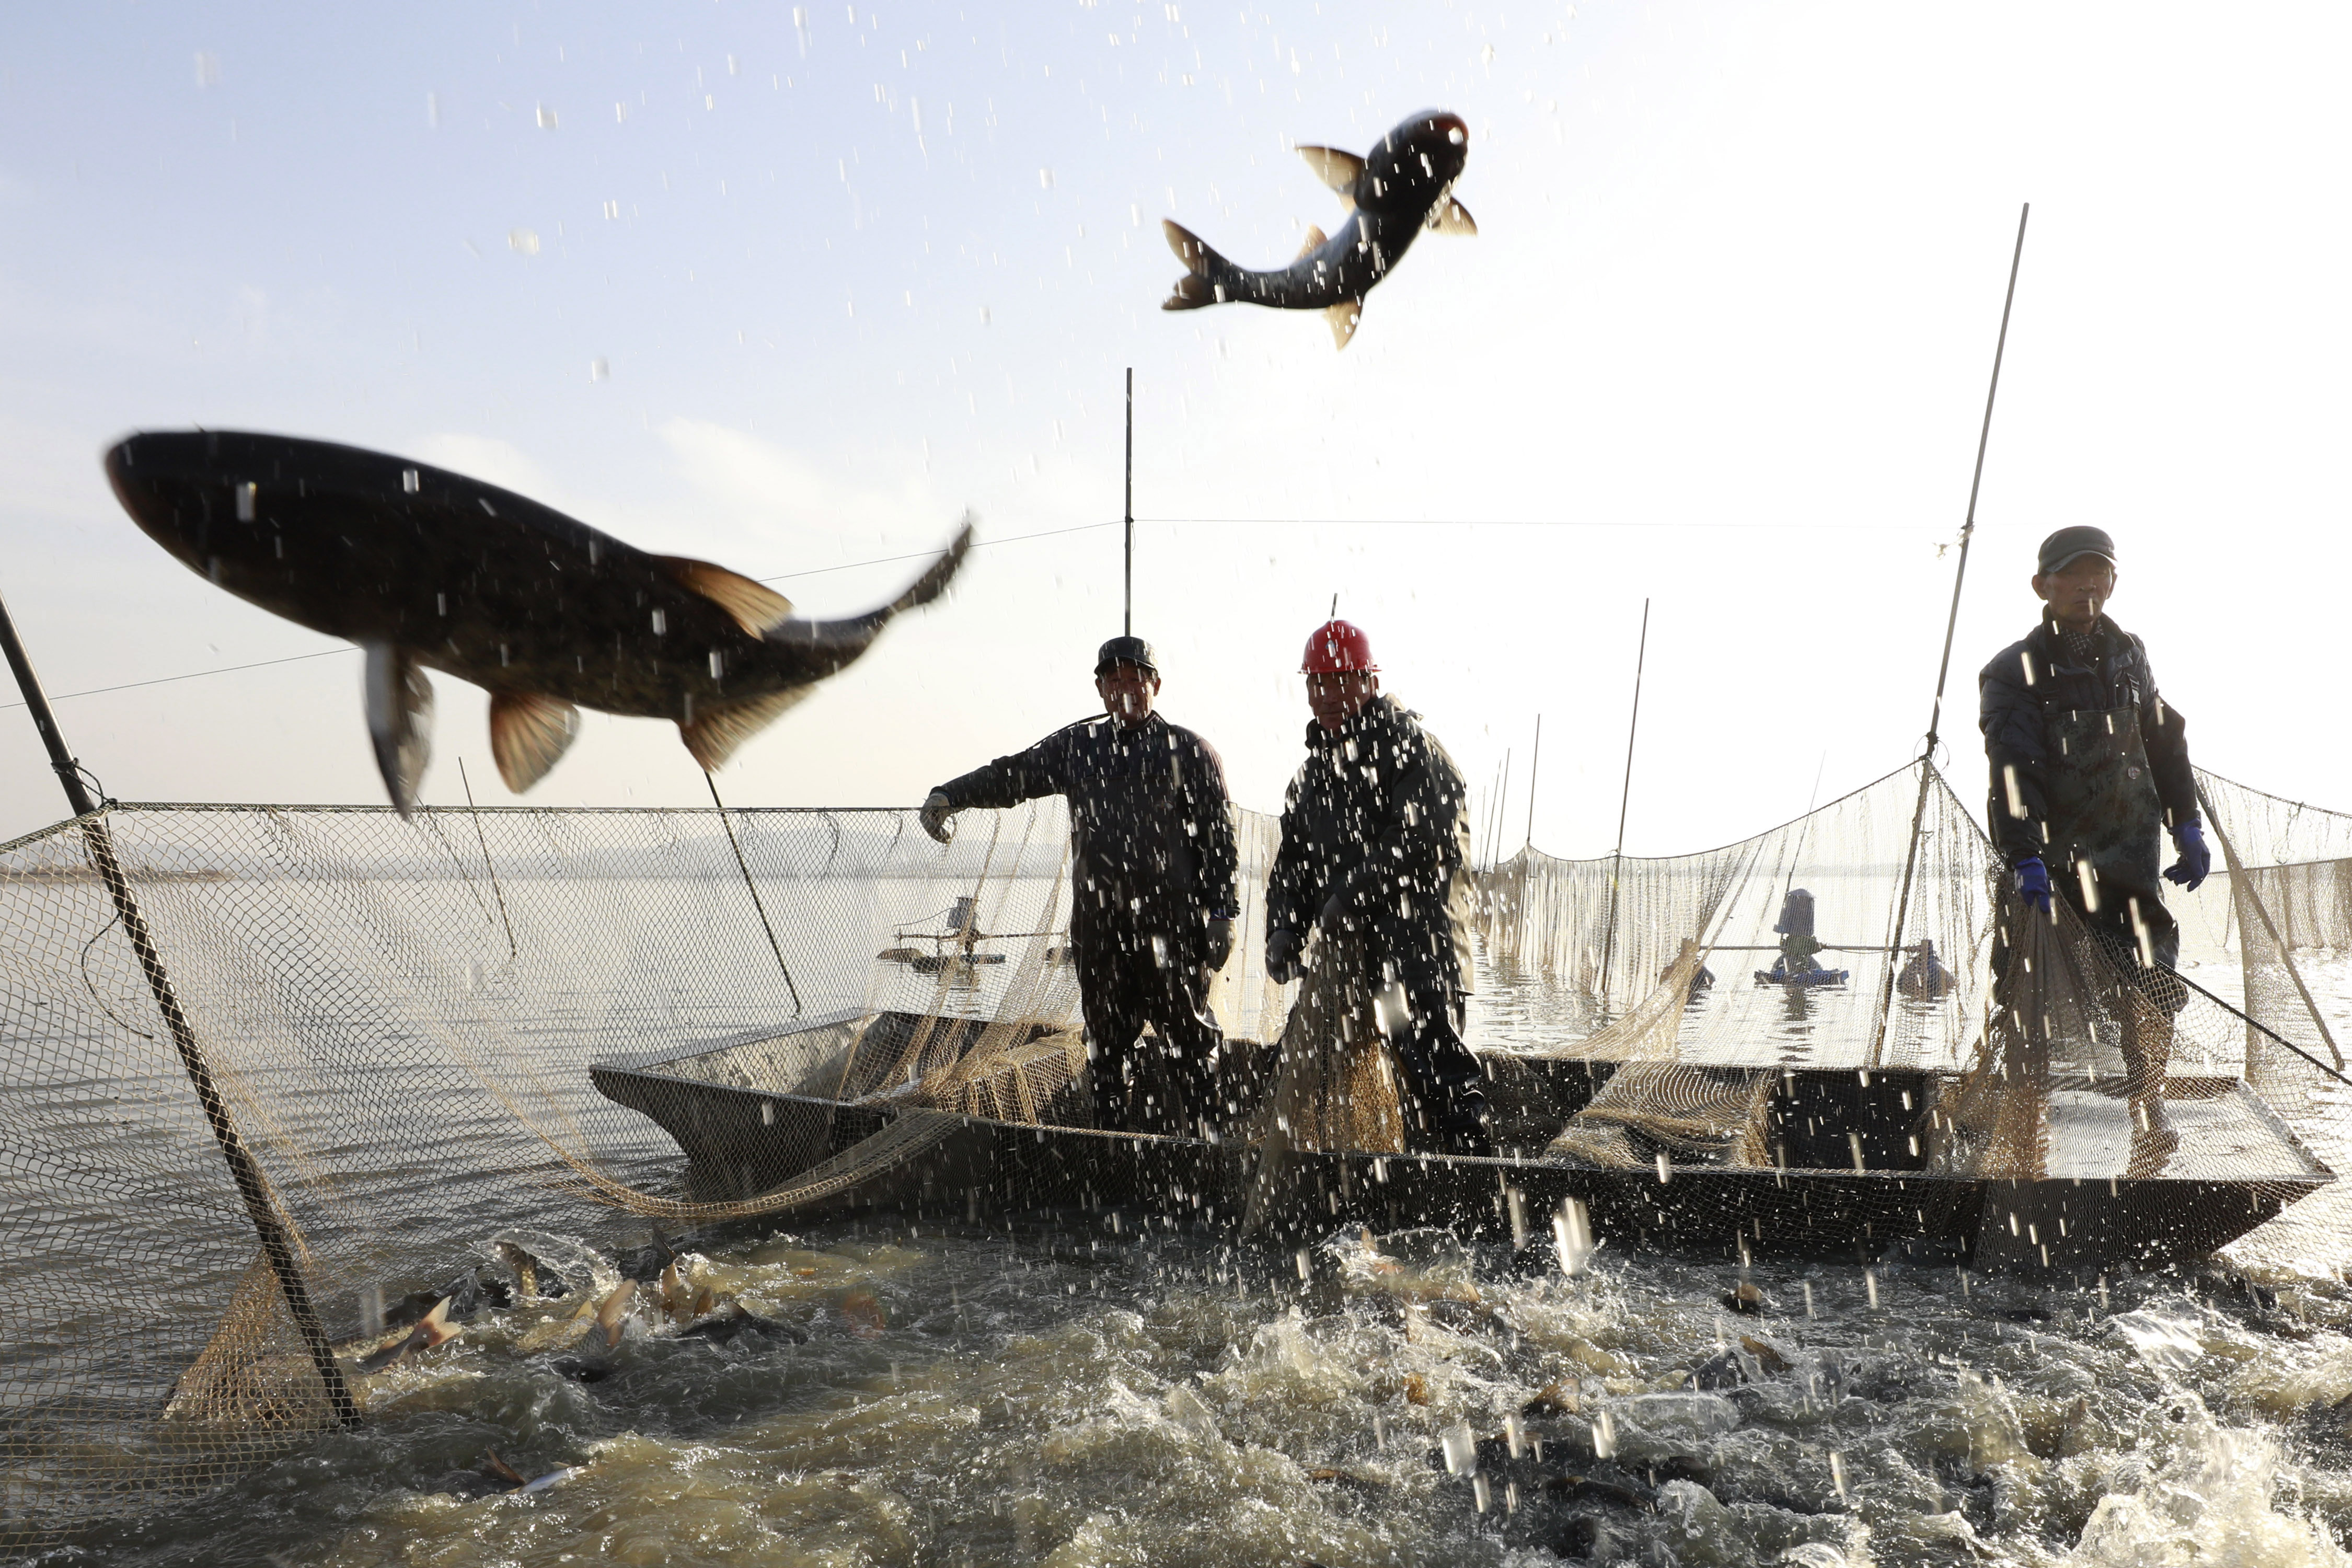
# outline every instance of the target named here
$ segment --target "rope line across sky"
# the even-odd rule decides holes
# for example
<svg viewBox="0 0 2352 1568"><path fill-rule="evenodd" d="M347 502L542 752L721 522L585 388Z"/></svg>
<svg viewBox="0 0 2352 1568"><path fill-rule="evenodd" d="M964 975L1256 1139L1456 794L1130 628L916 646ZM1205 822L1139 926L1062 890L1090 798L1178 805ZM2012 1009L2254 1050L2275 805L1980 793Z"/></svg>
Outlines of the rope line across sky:
<svg viewBox="0 0 2352 1568"><path fill-rule="evenodd" d="M1895 533L1916 531L1916 526L1828 522L1718 521L1683 522L1623 521L1595 520L1212 518L1206 517L1136 518L1137 525L1210 525L1337 527L1476 527L1626 529L1636 530L1758 529L1823 530ZM49 699L54 702L267 668L359 651L348 646L58 694ZM930 557L936 551L919 551L760 578L761 583L772 583ZM1113 520L972 542L973 549L1119 527L1124 520ZM0 703L0 711L26 707L20 700Z"/></svg>

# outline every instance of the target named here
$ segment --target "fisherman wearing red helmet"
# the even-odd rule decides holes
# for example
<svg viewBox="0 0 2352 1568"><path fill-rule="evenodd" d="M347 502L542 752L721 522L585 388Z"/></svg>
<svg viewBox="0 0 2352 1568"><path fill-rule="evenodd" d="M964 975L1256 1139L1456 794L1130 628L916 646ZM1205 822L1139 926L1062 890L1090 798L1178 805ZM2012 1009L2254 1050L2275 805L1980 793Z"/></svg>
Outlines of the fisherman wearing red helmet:
<svg viewBox="0 0 2352 1568"><path fill-rule="evenodd" d="M932 790L921 811L921 826L944 844L955 812L972 807L1000 808L1050 794L1066 796L1071 818L1074 905L1070 931L1085 1020L1097 1124L1102 1128L1193 1133L1211 1109L1210 1082L1223 1040L1207 998L1207 981L1230 957L1236 902L1237 855L1221 759L1203 738L1152 711L1161 681L1150 643L1123 635L1103 644L1098 653L1095 683L1107 712L1056 731L1022 752L999 759ZM1141 1072L1133 1054L1146 1023L1151 1026L1169 1072Z"/></svg>
<svg viewBox="0 0 2352 1568"><path fill-rule="evenodd" d="M1267 971L1278 982L1295 975L1314 929L1361 939L1370 984L1403 1004L1380 1008L1380 1017L1404 1081L1407 1142L1420 1151L1467 1154L1492 1153L1480 1068L1460 1037L1470 975L1468 840L1465 780L1451 757L1413 714L1380 692L1379 668L1363 631L1336 618L1312 634L1302 663L1314 720L1307 731L1307 756L1289 787L1282 821L1281 847L1268 881Z"/></svg>

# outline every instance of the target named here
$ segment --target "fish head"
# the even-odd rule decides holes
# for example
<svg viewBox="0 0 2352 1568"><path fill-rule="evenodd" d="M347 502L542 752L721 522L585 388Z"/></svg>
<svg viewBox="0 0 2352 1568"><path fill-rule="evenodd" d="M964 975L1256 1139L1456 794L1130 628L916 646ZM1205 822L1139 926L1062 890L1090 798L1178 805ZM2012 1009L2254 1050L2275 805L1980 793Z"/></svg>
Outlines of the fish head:
<svg viewBox="0 0 2352 1568"><path fill-rule="evenodd" d="M314 629L358 638L383 634L384 627L357 624L341 604L354 573L348 543L353 521L391 510L388 503L415 499L418 469L394 458L325 442L241 431L136 432L107 451L103 464L114 495L142 530L172 554L218 586Z"/></svg>
<svg viewBox="0 0 2352 1568"><path fill-rule="evenodd" d="M105 454L104 469L116 497L139 527L164 549L197 571L211 574L213 562L222 555L243 556L257 532L255 492L239 493L242 486L255 482L248 450L252 438L227 432L137 433L119 442Z"/></svg>
<svg viewBox="0 0 2352 1568"><path fill-rule="evenodd" d="M1394 127L1367 154L1356 197L1359 205L1371 212L1420 215L1439 200L1460 175L1466 163L1469 131L1461 116L1433 109L1415 114Z"/></svg>

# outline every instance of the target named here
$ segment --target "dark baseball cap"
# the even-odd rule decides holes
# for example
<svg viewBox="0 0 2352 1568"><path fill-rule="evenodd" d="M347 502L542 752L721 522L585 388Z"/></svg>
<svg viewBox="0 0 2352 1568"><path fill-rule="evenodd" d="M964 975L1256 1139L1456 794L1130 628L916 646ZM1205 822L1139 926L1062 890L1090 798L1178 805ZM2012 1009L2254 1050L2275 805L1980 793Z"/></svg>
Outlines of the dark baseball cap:
<svg viewBox="0 0 2352 1568"><path fill-rule="evenodd" d="M2077 525L2059 530L2043 541L2040 548L2037 573L2045 575L2057 571L2084 555L2092 554L2101 556L2112 565L2116 563L2116 548L2110 536L2104 530L2086 525Z"/></svg>
<svg viewBox="0 0 2352 1568"><path fill-rule="evenodd" d="M1154 651L1150 644L1141 637L1122 635L1106 641L1099 649L1095 672L1097 676L1110 674L1117 665L1123 663L1135 665L1155 675L1159 674Z"/></svg>

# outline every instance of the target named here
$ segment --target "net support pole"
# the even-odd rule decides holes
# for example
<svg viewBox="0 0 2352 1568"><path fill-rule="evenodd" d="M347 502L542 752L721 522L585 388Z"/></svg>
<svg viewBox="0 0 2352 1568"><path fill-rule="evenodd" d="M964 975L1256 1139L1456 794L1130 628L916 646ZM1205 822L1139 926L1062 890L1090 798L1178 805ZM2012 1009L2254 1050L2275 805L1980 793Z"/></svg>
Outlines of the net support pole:
<svg viewBox="0 0 2352 1568"><path fill-rule="evenodd" d="M1126 400L1124 487L1124 605L1123 635L1133 636L1132 613L1134 546L1134 521L1132 500L1134 388L1132 367L1128 367L1126 373Z"/></svg>
<svg viewBox="0 0 2352 1568"><path fill-rule="evenodd" d="M1604 945L1600 972L1600 1010L1601 1021L1606 1023L1609 991L1609 973L1613 955L1613 940L1619 903L1619 875L1622 866L1624 829L1630 801L1630 782L1638 727L1639 707L1646 654L1646 627L1652 601L1645 597L1637 656L1637 668L1622 786L1621 790L1621 812L1611 869L1608 910L1604 927Z"/></svg>
<svg viewBox="0 0 2352 1568"><path fill-rule="evenodd" d="M79 763L68 748L5 603L0 603L0 643L84 837L89 857L110 897L268 1260L313 1363L336 1422L347 1426L358 1424L359 1412L310 1298L289 1228L272 1201L263 1171L242 1138L202 1048L172 986L169 975L112 845L110 831L89 795Z"/></svg>
<svg viewBox="0 0 2352 1568"><path fill-rule="evenodd" d="M1934 701L1920 767L1919 788L1887 946L1891 952L1900 949L1930 786L1937 775L1935 753L1940 742L1940 718L1975 519L1983 468L2030 211L2030 202L2021 207L1972 478ZM1891 958L1882 987L1877 1022L1868 1059L1874 1068L1881 1063L1898 972Z"/></svg>
<svg viewBox="0 0 2352 1568"><path fill-rule="evenodd" d="M1532 831L1536 803L1536 785L1539 769L1541 714L1536 716L1533 749L1531 752L1530 777L1528 791L1528 814L1525 847L1532 847Z"/></svg>
<svg viewBox="0 0 2352 1568"><path fill-rule="evenodd" d="M706 782L745 884L794 1005L795 1016L804 1016L804 1005L782 953L772 921L760 895L726 807L716 788L715 779L706 768Z"/></svg>

